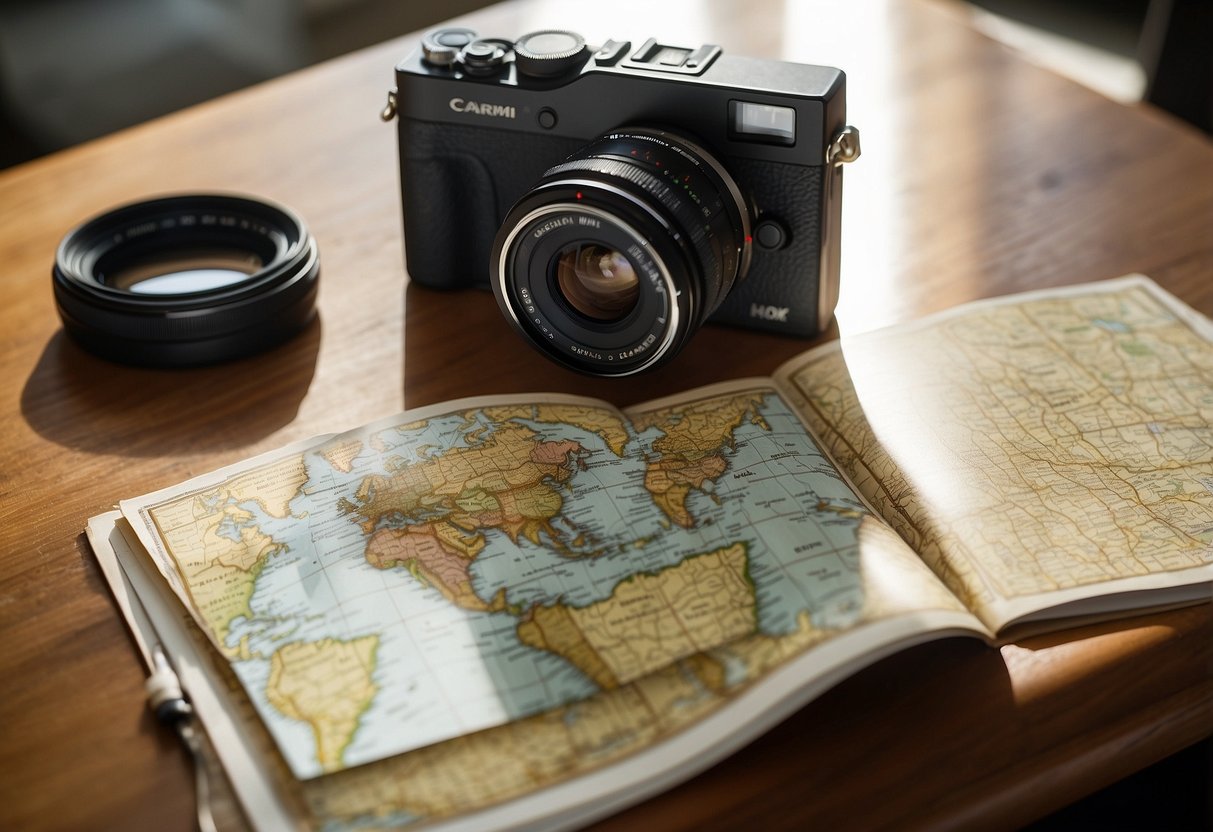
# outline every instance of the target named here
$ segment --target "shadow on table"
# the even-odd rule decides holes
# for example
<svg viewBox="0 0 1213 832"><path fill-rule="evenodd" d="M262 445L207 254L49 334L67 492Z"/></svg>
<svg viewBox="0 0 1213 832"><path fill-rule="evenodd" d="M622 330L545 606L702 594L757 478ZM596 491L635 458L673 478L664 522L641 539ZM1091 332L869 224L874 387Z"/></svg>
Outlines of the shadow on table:
<svg viewBox="0 0 1213 832"><path fill-rule="evenodd" d="M166 370L130 367L105 361L86 352L60 330L50 339L21 392L21 412L32 429L46 439L74 450L122 456L151 456L220 450L247 446L292 422L313 378L323 328L317 319L291 341L257 356L207 367Z"/></svg>
<svg viewBox="0 0 1213 832"><path fill-rule="evenodd" d="M973 638L948 638L903 650L849 677L735 754L668 793L661 801L670 827L722 831L770 826L755 819L781 818L778 829L931 828L917 793L924 780L937 788L941 771L966 773L956 774L957 793L970 775L992 764L980 749L988 735L1014 731L1015 726L989 722L988 717L1014 714L1014 699L1009 674L998 652ZM619 832L640 827L658 806L651 801L612 817L595 827L596 832ZM855 817L855 806L865 806L862 817Z"/></svg>
<svg viewBox="0 0 1213 832"><path fill-rule="evenodd" d="M436 290L408 283L404 300L404 406L410 409L464 396L535 392L555 392L596 397L622 407L721 381L769 373L784 361L838 335L836 323L816 338L797 338L708 323L692 337L680 353L659 368L630 377L614 379L591 376L564 369L530 346L506 321L490 291L474 289L451 291Z"/></svg>

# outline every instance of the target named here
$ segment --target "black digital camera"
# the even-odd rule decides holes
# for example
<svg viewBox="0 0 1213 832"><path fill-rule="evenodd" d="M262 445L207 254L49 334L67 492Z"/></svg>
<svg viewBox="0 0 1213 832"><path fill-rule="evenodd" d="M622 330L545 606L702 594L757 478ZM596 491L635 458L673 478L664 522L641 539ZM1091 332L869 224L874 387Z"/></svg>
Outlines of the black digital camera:
<svg viewBox="0 0 1213 832"><path fill-rule="evenodd" d="M592 50L579 34L540 30L512 41L481 37L469 29L445 28L427 33L419 50L396 66L396 83L384 116L397 115L407 269L413 281L440 289L489 284L507 318L532 343L561 364L595 375L622 376L657 366L672 358L705 319L808 337L821 331L832 317L838 294L841 164L859 156L858 132L845 123L845 76L839 69L731 56L712 44L689 48L648 41L638 45L612 40Z"/></svg>

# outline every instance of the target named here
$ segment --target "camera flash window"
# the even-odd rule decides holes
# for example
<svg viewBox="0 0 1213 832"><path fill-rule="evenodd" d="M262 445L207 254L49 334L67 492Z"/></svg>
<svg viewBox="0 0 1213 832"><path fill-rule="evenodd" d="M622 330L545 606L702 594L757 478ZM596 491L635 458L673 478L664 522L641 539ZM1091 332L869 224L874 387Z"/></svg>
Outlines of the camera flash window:
<svg viewBox="0 0 1213 832"><path fill-rule="evenodd" d="M734 138L786 145L795 145L796 133L796 114L793 108L732 99L730 103L730 132Z"/></svg>

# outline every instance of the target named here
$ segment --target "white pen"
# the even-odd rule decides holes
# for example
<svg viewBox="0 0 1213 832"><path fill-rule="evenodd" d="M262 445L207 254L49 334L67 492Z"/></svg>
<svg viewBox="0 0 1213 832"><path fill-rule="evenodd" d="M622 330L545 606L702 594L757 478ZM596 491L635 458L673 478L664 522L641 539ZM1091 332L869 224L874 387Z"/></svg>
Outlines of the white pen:
<svg viewBox="0 0 1213 832"><path fill-rule="evenodd" d="M160 643L156 641L149 645L152 665L152 671L145 684L148 705L161 723L172 726L182 739L192 756L195 776L197 818L200 832L217 832L210 808L209 781L199 733L194 722L194 710L186 698L179 679Z"/></svg>
<svg viewBox="0 0 1213 832"><path fill-rule="evenodd" d="M145 684L149 707L160 721L167 724L175 724L183 719L189 720L193 715L193 709L184 695L179 678L169 662L161 645L157 642L150 645L152 664L151 673Z"/></svg>

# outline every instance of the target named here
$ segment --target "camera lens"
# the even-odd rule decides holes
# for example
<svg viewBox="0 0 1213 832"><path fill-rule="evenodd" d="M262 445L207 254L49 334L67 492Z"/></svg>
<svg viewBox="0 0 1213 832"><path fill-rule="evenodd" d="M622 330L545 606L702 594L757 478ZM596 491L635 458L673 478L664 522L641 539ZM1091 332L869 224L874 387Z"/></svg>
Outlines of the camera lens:
<svg viewBox="0 0 1213 832"><path fill-rule="evenodd" d="M229 195L190 195L161 198L125 206L98 216L69 233L60 244L53 271L54 293L65 330L84 347L108 359L138 365L167 367L216 363L269 348L299 331L313 317L320 263L315 242L297 215L280 206L252 198Z"/></svg>
<svg viewBox="0 0 1213 832"><path fill-rule="evenodd" d="M748 267L750 252L750 218L740 190L723 166L697 142L672 131L640 127L620 129L600 137L552 169L510 210L495 240L489 280L506 317L531 343L562 364L594 375L623 376L658 366L672 358L690 336L719 305Z"/></svg>
<svg viewBox="0 0 1213 832"><path fill-rule="evenodd" d="M635 308L639 295L640 284L634 268L626 256L620 252L595 243L584 244L576 243L566 247L557 255L556 278L558 291L573 309L594 321L609 322L620 320Z"/></svg>

